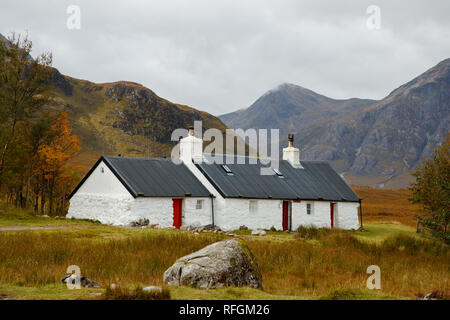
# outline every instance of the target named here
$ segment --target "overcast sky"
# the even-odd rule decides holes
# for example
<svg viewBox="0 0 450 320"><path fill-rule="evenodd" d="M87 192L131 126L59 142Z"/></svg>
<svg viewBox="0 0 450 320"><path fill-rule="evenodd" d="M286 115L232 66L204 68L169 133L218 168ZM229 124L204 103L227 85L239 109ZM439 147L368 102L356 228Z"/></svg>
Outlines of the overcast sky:
<svg viewBox="0 0 450 320"><path fill-rule="evenodd" d="M346 98L355 97L380 99L399 86L450 56L450 1L340 0L315 1L285 0L147 0L105 1L69 0L2 0L0 4L0 33L6 36L13 31L22 33L27 31L34 44L33 55L50 50L54 57L53 65L66 75L96 82L107 82L126 80L141 83L159 95L174 102L188 105L218 115L247 107L266 91L284 82L294 83L333 98ZM78 5L81 11L81 29L67 29L67 8L71 5ZM366 22L370 15L365 12L372 3L381 9L381 29L369 30Z"/></svg>

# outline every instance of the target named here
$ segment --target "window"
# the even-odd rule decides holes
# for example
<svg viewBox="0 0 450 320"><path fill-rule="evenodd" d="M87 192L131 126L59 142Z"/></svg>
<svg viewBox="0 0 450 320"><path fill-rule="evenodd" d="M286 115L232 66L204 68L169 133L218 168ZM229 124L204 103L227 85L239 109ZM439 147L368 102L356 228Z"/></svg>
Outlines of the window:
<svg viewBox="0 0 450 320"><path fill-rule="evenodd" d="M101 167L101 173L104 173L104 167Z"/></svg>
<svg viewBox="0 0 450 320"><path fill-rule="evenodd" d="M308 215L310 215L312 212L312 205L311 203L307 203L306 206L306 210Z"/></svg>
<svg viewBox="0 0 450 320"><path fill-rule="evenodd" d="M258 201L256 200L249 200L249 209L250 213L256 213L258 209Z"/></svg>
<svg viewBox="0 0 450 320"><path fill-rule="evenodd" d="M196 205L196 209L198 210L203 208L204 200L197 200Z"/></svg>

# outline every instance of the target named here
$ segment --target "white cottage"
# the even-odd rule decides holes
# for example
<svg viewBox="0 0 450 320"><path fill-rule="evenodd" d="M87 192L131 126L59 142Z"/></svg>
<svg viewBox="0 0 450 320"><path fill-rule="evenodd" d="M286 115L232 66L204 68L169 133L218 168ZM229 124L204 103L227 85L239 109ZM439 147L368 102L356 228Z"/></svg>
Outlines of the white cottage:
<svg viewBox="0 0 450 320"><path fill-rule="evenodd" d="M215 225L224 230L234 230L244 225L252 229L261 228L268 229L274 227L279 230L295 230L299 225L348 229L356 229L360 226L358 214L361 200L348 185L331 167L326 161L299 161L299 149L293 147L293 136L290 135L289 146L283 150L283 158L273 175L260 175L260 169L264 166L259 159L247 157L233 157L233 162L222 165L213 160L219 156L204 154L202 150L203 141L191 133L180 141L180 154L181 164L176 164L169 159L161 159L114 157L104 156L99 159L71 195L69 211L67 217L93 219L106 224L125 225L140 219L148 219L153 224L158 224L162 227L170 227Z"/></svg>

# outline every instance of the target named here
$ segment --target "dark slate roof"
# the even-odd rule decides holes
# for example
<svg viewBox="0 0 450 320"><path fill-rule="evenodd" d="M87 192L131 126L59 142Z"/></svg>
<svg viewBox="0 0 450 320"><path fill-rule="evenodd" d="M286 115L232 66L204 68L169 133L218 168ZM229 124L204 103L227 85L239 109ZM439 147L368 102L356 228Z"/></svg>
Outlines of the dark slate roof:
<svg viewBox="0 0 450 320"><path fill-rule="evenodd" d="M302 168L295 168L289 162L281 160L279 164L279 170L283 175L283 179L276 175L260 175L260 169L265 166L258 159L256 164L251 164L248 157L244 157L245 164L237 164L235 157L233 163L227 165L233 173L233 175L227 174L220 164L209 162L196 163L196 165L221 194L225 198L281 199L288 200L302 199L303 200L316 200L339 201L357 202L361 199L327 162L321 161L301 161ZM208 160L208 156L204 159Z"/></svg>
<svg viewBox="0 0 450 320"><path fill-rule="evenodd" d="M169 159L138 158L120 157L103 156L99 160L71 194L72 197L79 188L102 160L107 165L133 197L143 196L144 197L183 197L187 196L200 197L209 197L210 193L196 177L191 172L184 164L176 165Z"/></svg>

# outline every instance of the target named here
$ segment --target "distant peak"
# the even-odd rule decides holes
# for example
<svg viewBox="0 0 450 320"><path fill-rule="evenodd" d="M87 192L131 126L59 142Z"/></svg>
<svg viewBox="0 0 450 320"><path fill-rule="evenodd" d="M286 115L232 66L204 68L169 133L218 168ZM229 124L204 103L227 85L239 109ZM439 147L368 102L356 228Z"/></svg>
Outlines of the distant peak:
<svg viewBox="0 0 450 320"><path fill-rule="evenodd" d="M283 83L279 85L278 84L277 89L283 90L281 89L297 88L301 88L300 86L290 83Z"/></svg>
<svg viewBox="0 0 450 320"><path fill-rule="evenodd" d="M295 89L293 90L303 89L303 88L297 85L289 83L282 83L280 84L274 88L267 91L263 96L263 97L277 92L282 92Z"/></svg>

